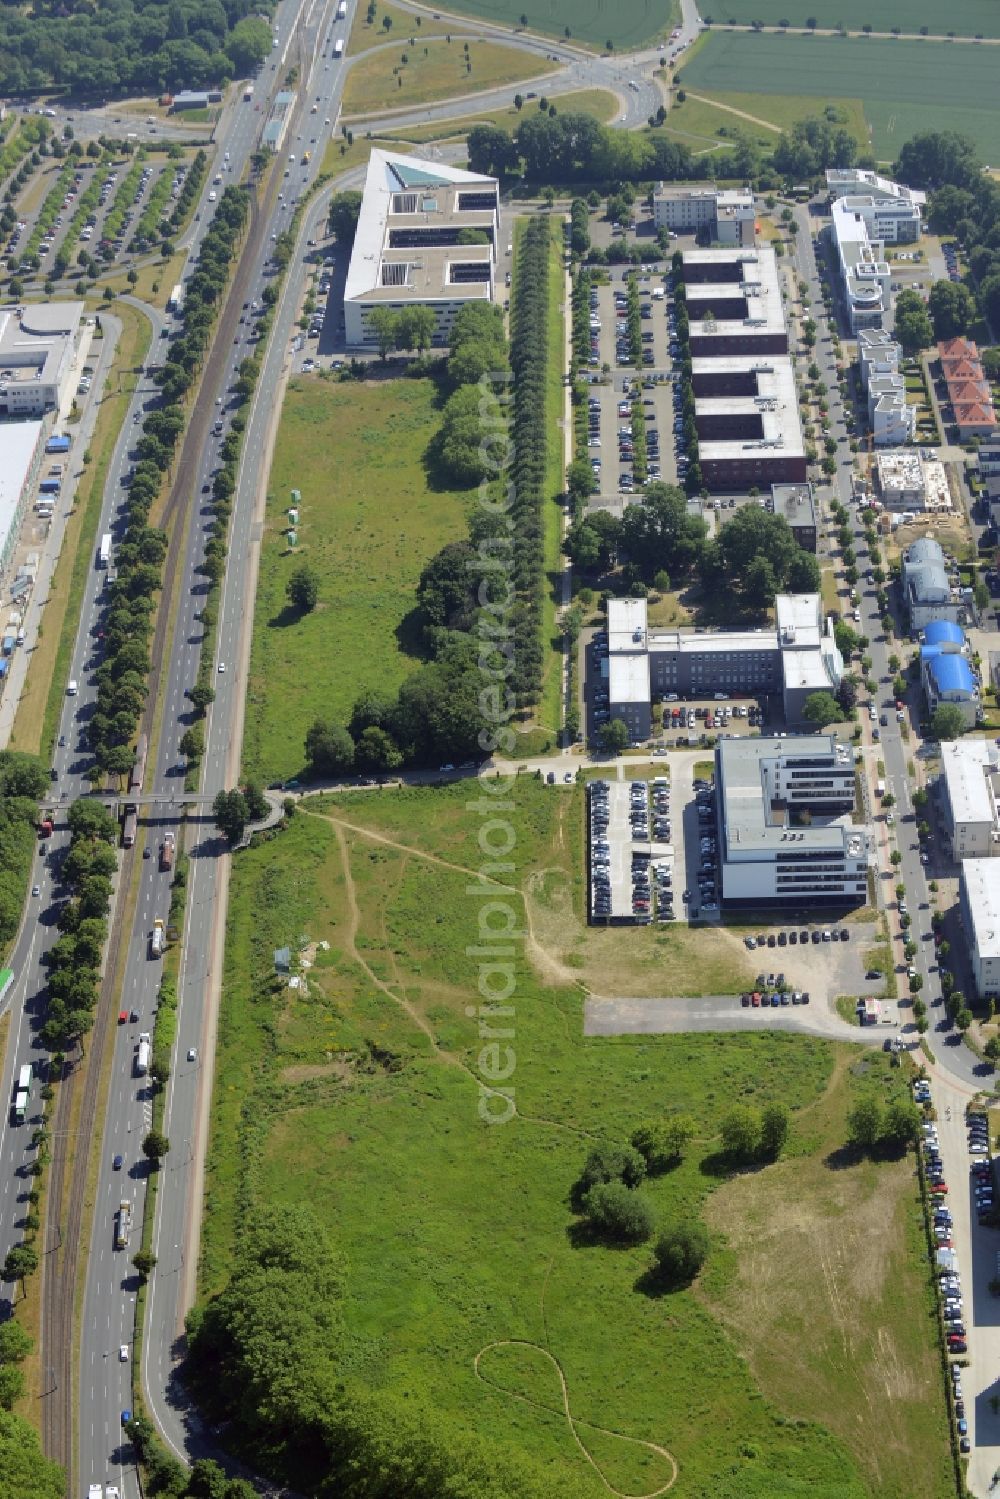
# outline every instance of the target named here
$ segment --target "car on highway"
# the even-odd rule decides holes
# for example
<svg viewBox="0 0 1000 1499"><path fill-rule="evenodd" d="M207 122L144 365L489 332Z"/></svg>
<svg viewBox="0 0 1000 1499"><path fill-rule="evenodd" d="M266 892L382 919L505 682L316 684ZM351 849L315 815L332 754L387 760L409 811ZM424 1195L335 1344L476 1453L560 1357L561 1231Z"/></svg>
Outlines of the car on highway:
<svg viewBox="0 0 1000 1499"><path fill-rule="evenodd" d="M127 1344L123 1344L119 1346L119 1361L126 1364L129 1360L129 1349Z"/></svg>
<svg viewBox="0 0 1000 1499"><path fill-rule="evenodd" d="M193 1062L197 1060L197 1049L192 1047L187 1050L187 1059L189 1062Z"/></svg>
<svg viewBox="0 0 1000 1499"><path fill-rule="evenodd" d="M125 1160L121 1154L116 1154L113 1159L112 1166L115 1171L121 1170Z"/></svg>

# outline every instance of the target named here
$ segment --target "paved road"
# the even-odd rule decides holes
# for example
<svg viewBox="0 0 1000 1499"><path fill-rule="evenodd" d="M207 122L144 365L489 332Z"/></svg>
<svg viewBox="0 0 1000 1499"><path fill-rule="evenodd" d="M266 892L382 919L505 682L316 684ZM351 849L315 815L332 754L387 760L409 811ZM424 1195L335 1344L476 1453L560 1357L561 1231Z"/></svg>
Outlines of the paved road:
<svg viewBox="0 0 1000 1499"><path fill-rule="evenodd" d="M685 998L661 997L645 998L589 996L584 1006L584 1035L613 1036L629 1034L678 1034L692 1032L734 1032L778 1030L882 1048L887 1033L875 1026L861 1028L848 1024L824 1004L813 1001L807 1006L756 1009L743 1007L738 996L717 995Z"/></svg>

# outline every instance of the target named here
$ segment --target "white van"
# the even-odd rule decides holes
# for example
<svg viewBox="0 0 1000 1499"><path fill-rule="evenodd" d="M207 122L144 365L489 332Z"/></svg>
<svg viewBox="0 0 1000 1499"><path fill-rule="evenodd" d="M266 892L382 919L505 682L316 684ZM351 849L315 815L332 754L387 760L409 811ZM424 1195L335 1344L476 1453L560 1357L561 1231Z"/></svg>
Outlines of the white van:
<svg viewBox="0 0 1000 1499"><path fill-rule="evenodd" d="M67 688L67 695L73 696L78 694L78 683L76 679L70 679Z"/></svg>

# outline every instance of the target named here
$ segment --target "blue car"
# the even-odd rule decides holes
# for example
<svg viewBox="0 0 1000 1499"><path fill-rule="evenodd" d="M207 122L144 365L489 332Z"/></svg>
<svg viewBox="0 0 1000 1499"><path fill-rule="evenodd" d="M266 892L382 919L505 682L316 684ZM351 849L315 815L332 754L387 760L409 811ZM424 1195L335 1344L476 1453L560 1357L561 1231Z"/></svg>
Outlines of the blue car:
<svg viewBox="0 0 1000 1499"><path fill-rule="evenodd" d="M132 1420L132 1413L130 1409L123 1409L121 1412L121 1424L123 1428Z"/></svg>
<svg viewBox="0 0 1000 1499"><path fill-rule="evenodd" d="M116 1154L113 1159L113 1168L116 1172L121 1169L125 1160L121 1154Z"/></svg>

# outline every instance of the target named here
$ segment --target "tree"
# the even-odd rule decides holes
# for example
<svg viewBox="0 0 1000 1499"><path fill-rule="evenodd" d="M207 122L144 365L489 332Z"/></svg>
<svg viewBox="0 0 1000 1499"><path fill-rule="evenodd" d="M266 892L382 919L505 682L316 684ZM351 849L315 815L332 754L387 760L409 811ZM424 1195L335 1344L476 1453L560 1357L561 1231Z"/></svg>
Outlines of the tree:
<svg viewBox="0 0 1000 1499"><path fill-rule="evenodd" d="M24 1290L23 1283L27 1276L34 1273L38 1265L38 1253L31 1245L24 1243L10 1248L3 1263L2 1280L13 1282L22 1281L22 1294Z"/></svg>
<svg viewBox="0 0 1000 1499"><path fill-rule="evenodd" d="M23 1361L31 1351L34 1345L31 1337L21 1325L11 1318L0 1325L0 1363L15 1363Z"/></svg>
<svg viewBox="0 0 1000 1499"><path fill-rule="evenodd" d="M652 1211L646 1198L642 1193L630 1189L620 1182L607 1182L594 1185L584 1198L584 1209L592 1229L602 1236L621 1243L639 1243L649 1238L653 1230L654 1222Z"/></svg>
<svg viewBox="0 0 1000 1499"><path fill-rule="evenodd" d="M215 691L205 684L198 683L189 690L188 696L197 712L202 715L206 712L207 708L215 699Z"/></svg>
<svg viewBox="0 0 1000 1499"><path fill-rule="evenodd" d="M881 1106L875 1098L867 1097L858 1101L848 1114L848 1136L850 1143L858 1149L869 1152L875 1148L881 1136L883 1119Z"/></svg>
<svg viewBox="0 0 1000 1499"><path fill-rule="evenodd" d="M934 332L927 309L918 293L905 289L896 297L894 334L906 354L913 356L934 343Z"/></svg>
<svg viewBox="0 0 1000 1499"><path fill-rule="evenodd" d="M831 723L838 722L842 716L842 711L832 693L823 691L810 694L805 700L802 711L805 720L820 729Z"/></svg>
<svg viewBox="0 0 1000 1499"><path fill-rule="evenodd" d="M142 1143L142 1150L145 1157L152 1162L158 1162L169 1150L169 1141L166 1136L156 1130L150 1130L146 1135Z"/></svg>
<svg viewBox="0 0 1000 1499"><path fill-rule="evenodd" d="M198 723L188 728L180 740L179 747L181 753L190 762L197 762L204 753L204 734L202 725Z"/></svg>
<svg viewBox="0 0 1000 1499"><path fill-rule="evenodd" d="M286 584L286 595L290 603L301 613L308 613L315 609L318 600L319 586L318 575L304 563L294 570Z"/></svg>
<svg viewBox="0 0 1000 1499"><path fill-rule="evenodd" d="M4 1410L0 1412L0 1499L60 1499L66 1492L66 1478L61 1468L43 1456L37 1434L31 1425L20 1417Z"/></svg>
<svg viewBox="0 0 1000 1499"><path fill-rule="evenodd" d="M724 1151L735 1158L746 1160L750 1159L756 1154L760 1144L761 1121L759 1115L752 1109L745 1105L735 1105L724 1114L720 1121L720 1133Z"/></svg>
<svg viewBox="0 0 1000 1499"><path fill-rule="evenodd" d="M338 777L347 774L354 764L355 754L354 742L346 728L332 721L317 719L311 726L306 735L305 748L308 761L318 775Z"/></svg>
<svg viewBox="0 0 1000 1499"><path fill-rule="evenodd" d="M965 721L962 712L956 705L948 703L941 703L933 714L931 720L931 732L933 737L940 741L954 740L960 737L965 731Z"/></svg>
<svg viewBox="0 0 1000 1499"><path fill-rule="evenodd" d="M621 719L615 718L606 722L599 727L596 736L598 747L603 754L616 755L623 753L630 743L630 734L627 726Z"/></svg>
<svg viewBox="0 0 1000 1499"><path fill-rule="evenodd" d="M935 339L941 341L966 334L976 317L975 301L967 286L959 282L953 282L949 279L935 282L928 296L928 309L933 325Z"/></svg>
<svg viewBox="0 0 1000 1499"><path fill-rule="evenodd" d="M389 353L396 347L400 315L388 307L379 305L373 308L369 314L369 326L375 335L380 359L385 362Z"/></svg>
<svg viewBox="0 0 1000 1499"><path fill-rule="evenodd" d="M637 1145L627 1146L603 1144L594 1148L587 1157L578 1186L583 1193L596 1184L618 1181L631 1188L639 1186L646 1175L646 1162L644 1154Z"/></svg>
<svg viewBox="0 0 1000 1499"><path fill-rule="evenodd" d="M396 346L401 349L414 349L423 354L431 346L436 328L436 318L432 308L424 306L415 305L402 309L398 317L396 336Z"/></svg>
<svg viewBox="0 0 1000 1499"><path fill-rule="evenodd" d="M270 805L260 786L251 781L247 781L242 788L242 792L247 808L248 821L255 822L263 820L268 814L270 810Z"/></svg>
<svg viewBox="0 0 1000 1499"><path fill-rule="evenodd" d="M690 1285L700 1271L707 1256L709 1245L708 1231L698 1220L685 1219L670 1226L660 1233L654 1247L655 1266L657 1277L669 1288L678 1288Z"/></svg>
<svg viewBox="0 0 1000 1499"><path fill-rule="evenodd" d="M781 1103L775 1102L764 1107L761 1117L760 1150L766 1158L775 1159L779 1156L786 1142L789 1128L789 1118L787 1109Z"/></svg>
<svg viewBox="0 0 1000 1499"><path fill-rule="evenodd" d="M462 540L446 544L424 567L417 586L417 601L429 625L457 629L468 628L472 623L475 604L473 585L476 575L472 568L477 553L469 541Z"/></svg>
<svg viewBox="0 0 1000 1499"><path fill-rule="evenodd" d="M247 822L247 806L244 798L238 790L228 791L220 790L213 801L213 814L216 824L222 833L233 843L238 842L242 836Z"/></svg>
<svg viewBox="0 0 1000 1499"><path fill-rule="evenodd" d="M157 1263L157 1257L152 1251L139 1249L133 1257L132 1262L145 1281Z"/></svg>
<svg viewBox="0 0 1000 1499"><path fill-rule="evenodd" d="M370 726L364 730L357 741L355 753L357 762L362 768L380 773L398 769L402 762L403 757L392 737L386 730L375 726Z"/></svg>
<svg viewBox="0 0 1000 1499"><path fill-rule="evenodd" d="M902 1150L916 1141L920 1127L920 1112L910 1098L898 1098L889 1103L885 1112L882 1128L882 1140L892 1149Z"/></svg>
<svg viewBox="0 0 1000 1499"><path fill-rule="evenodd" d="M328 220L330 232L335 235L338 243L347 247L353 245L359 219L363 193L358 190L348 190L333 195L331 200Z"/></svg>

